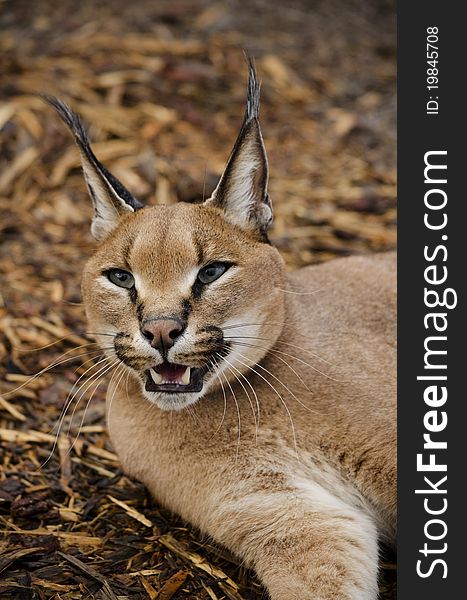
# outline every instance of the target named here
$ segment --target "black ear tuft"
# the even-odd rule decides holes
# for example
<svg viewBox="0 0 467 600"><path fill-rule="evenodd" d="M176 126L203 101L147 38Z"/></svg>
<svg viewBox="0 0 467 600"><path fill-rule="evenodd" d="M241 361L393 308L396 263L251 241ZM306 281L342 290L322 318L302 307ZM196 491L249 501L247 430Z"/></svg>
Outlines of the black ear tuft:
<svg viewBox="0 0 467 600"><path fill-rule="evenodd" d="M95 216L92 227L93 234L100 239L109 233L115 225L119 215L128 212L133 212L143 208L143 204L134 197L117 178L113 176L97 158L92 149L85 128L81 119L66 103L52 96L42 96L45 101L54 108L57 113L72 133L80 151L84 175L95 210Z"/></svg>
<svg viewBox="0 0 467 600"><path fill-rule="evenodd" d="M259 119L260 99L260 84L258 80L254 60L248 53L245 53L245 58L247 62L249 74L247 92L247 98L244 122L245 123L252 119Z"/></svg>
<svg viewBox="0 0 467 600"><path fill-rule="evenodd" d="M58 114L71 131L75 138L81 149L89 148L89 142L85 128L80 116L76 113L63 101L55 97L46 95L42 95L42 97L49 105L53 107Z"/></svg>
<svg viewBox="0 0 467 600"><path fill-rule="evenodd" d="M80 116L76 113L63 101L55 97L43 95L43 99L54 108L63 121L68 127L72 133L79 148L86 158L110 185L114 192L128 205L134 210L138 210L144 206L129 192L117 178L115 178L97 158L91 148L85 127Z"/></svg>

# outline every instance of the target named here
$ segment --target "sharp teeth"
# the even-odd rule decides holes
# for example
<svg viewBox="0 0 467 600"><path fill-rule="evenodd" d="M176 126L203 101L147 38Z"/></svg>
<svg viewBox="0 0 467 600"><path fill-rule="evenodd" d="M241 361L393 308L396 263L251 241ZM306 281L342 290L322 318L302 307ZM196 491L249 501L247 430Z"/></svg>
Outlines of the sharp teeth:
<svg viewBox="0 0 467 600"><path fill-rule="evenodd" d="M191 369L190 367L187 367L181 379L181 383L184 385L188 385L190 383Z"/></svg>
<svg viewBox="0 0 467 600"><path fill-rule="evenodd" d="M161 384L162 382L162 376L155 371L155 370L151 368L150 371L151 376L155 384Z"/></svg>

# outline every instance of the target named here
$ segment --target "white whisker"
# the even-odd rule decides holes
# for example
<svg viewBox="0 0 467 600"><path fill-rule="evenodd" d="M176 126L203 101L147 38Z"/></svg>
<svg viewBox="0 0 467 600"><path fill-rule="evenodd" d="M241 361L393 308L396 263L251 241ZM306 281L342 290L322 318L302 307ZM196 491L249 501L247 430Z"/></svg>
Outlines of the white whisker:
<svg viewBox="0 0 467 600"><path fill-rule="evenodd" d="M232 369L236 371L247 381L241 372L224 357L217 353L215 353L227 363L229 370L241 386L247 398L251 408L254 420L255 426L255 442L257 446L258 435L259 421L258 423L259 415L259 403L256 396L258 415L258 419L251 399L251 398L247 390L242 382Z"/></svg>
<svg viewBox="0 0 467 600"><path fill-rule="evenodd" d="M220 383L223 394L224 406L222 418L220 423L216 430L209 440L210 442L220 430L225 419L227 407L227 402L225 390L221 379L217 373L208 366L210 372L213 373ZM214 368L214 365L212 361L210 361L211 364Z"/></svg>
<svg viewBox="0 0 467 600"><path fill-rule="evenodd" d="M289 290L275 286L275 290L276 289L282 292L287 293L298 295L311 295L324 291L324 289L320 289L307 292L305 291L297 291Z"/></svg>
<svg viewBox="0 0 467 600"><path fill-rule="evenodd" d="M71 404L73 399L80 390L82 390L75 404L75 406L71 415L69 418L69 424L67 432L67 436L69 436L72 424L76 410L82 399L94 382L98 381L98 382L88 402L88 404L94 393L100 383L100 381L105 374L120 361L116 358L115 361L109 365L106 365L101 369L89 377L89 379L84 382L79 387L73 397L69 403L69 407ZM101 360L95 366L105 361L106 359ZM102 373L100 372L107 367L110 367ZM111 360L111 357L105 357L110 360ZM67 412L68 408L64 411ZM76 381L74 385L76 385Z"/></svg>
<svg viewBox="0 0 467 600"><path fill-rule="evenodd" d="M294 446L297 458L299 458L297 442L296 437L295 427L293 421L290 411L286 403L279 392L277 390L274 385L273 385L260 373L253 368L242 361L237 359L239 363L246 367L253 372L263 380L264 380L267 385L273 390L281 402L285 409L288 415L289 420L291 424L292 434L293 436Z"/></svg>
<svg viewBox="0 0 467 600"><path fill-rule="evenodd" d="M14 393L33 382L36 379L48 371L67 362L74 360L83 356L86 356L92 353L94 353L98 355L102 353L102 349L96 349L81 353L75 356L68 357L67 359L59 360L58 359L42 369L40 371L33 375L26 381L12 390L2 393L5 397L10 395ZM64 353L60 355L59 359L67 354L74 351L80 347L76 347L71 349Z"/></svg>
<svg viewBox="0 0 467 600"><path fill-rule="evenodd" d="M59 432L63 420L67 411L73 400L82 388L84 384L85 385L94 378L95 375L99 373L102 369L100 369L95 373L89 379L85 381L77 388L75 394L73 391L78 383L82 380L89 371L110 359L110 357L105 357L95 363L85 370L74 383L65 400L64 405L60 413L58 423L58 430ZM51 434L55 428L55 424L50 432Z"/></svg>
<svg viewBox="0 0 467 600"><path fill-rule="evenodd" d="M122 367L122 372L120 377L116 384L110 400L109 402L107 411L108 419L110 419L110 415L112 404L114 398L119 384L125 373L125 369L126 365L122 362L121 369ZM117 368L112 375L111 380L110 378L108 389L110 389L110 386L112 381L114 377L119 371L119 367L117 367Z"/></svg>
<svg viewBox="0 0 467 600"><path fill-rule="evenodd" d="M65 417L69 407L70 407L73 400L83 387L86 386L96 380L96 377L100 378L99 375L104 369L110 369L109 365L104 365L86 381L79 387L70 399L66 401L63 409L59 419L57 430L52 447L46 460L40 466L41 469L46 465L51 458L57 446L63 423ZM106 357L90 368L90 369L100 364L105 361L110 360L110 357ZM89 389L90 385L89 386L85 389Z"/></svg>
<svg viewBox="0 0 467 600"><path fill-rule="evenodd" d="M274 350L274 351L291 357L295 359L318 372L320 374L332 380L338 382L342 382L335 379L329 375L323 372L316 367L299 358L295 356L274 348L272 345L268 351ZM283 344L297 349L307 353L323 361L336 368L338 368L337 366L322 358L310 351L306 349L296 345L281 341L282 340L277 340L274 344ZM237 340L249 339L263 341L271 341L265 338L254 336L226 336L224 339L228 341L232 340L237 343Z"/></svg>
<svg viewBox="0 0 467 600"><path fill-rule="evenodd" d="M243 342L239 342L237 339L234 344L249 348L249 347L262 350L273 353L275 355L280 354L295 359L300 362L313 369L318 370L308 363L295 356L276 349L270 348L266 348L254 344ZM309 393L313 395L313 392L308 386L303 379L291 365L285 360L279 356L275 357L282 362L292 371L302 384ZM319 370L317 371L321 374Z"/></svg>
<svg viewBox="0 0 467 600"><path fill-rule="evenodd" d="M236 462L238 462L239 450L240 446L241 434L241 418L239 405L235 394L230 383L226 377L221 372L220 374L221 378L223 376L230 390L235 403L237 412L238 432L237 438L236 457Z"/></svg>
<svg viewBox="0 0 467 600"><path fill-rule="evenodd" d="M98 381L91 394L86 404L81 421L79 426L78 431L72 443L67 451L67 455L70 454L76 443L78 439L82 429L85 419L86 414L91 402L94 395L97 389L101 383L102 378L111 370L115 367L116 363L111 364L107 370L98 377ZM72 422L75 411L81 399L84 394L84 391L76 404L70 419L69 430L68 428L67 436L69 436Z"/></svg>
<svg viewBox="0 0 467 600"><path fill-rule="evenodd" d="M28 348L24 349L20 347L21 348L15 348L16 351L20 353L25 353L34 352L46 349L52 346L60 343L66 340L71 337L74 337L74 333L59 339L44 345L40 347L30 349ZM89 343L79 345L73 348L73 351L83 347L91 345L97 345L96 342L89 341Z"/></svg>
<svg viewBox="0 0 467 600"><path fill-rule="evenodd" d="M286 385L277 377L267 369L261 365L253 361L249 358L245 356L241 353L237 351L240 356L246 360L248 360L254 364L275 379L280 385L286 389L295 400L304 408L311 413L316 414L323 414L313 410L308 407L296 396L294 392L293 393L287 385ZM249 365L244 365L247 366Z"/></svg>

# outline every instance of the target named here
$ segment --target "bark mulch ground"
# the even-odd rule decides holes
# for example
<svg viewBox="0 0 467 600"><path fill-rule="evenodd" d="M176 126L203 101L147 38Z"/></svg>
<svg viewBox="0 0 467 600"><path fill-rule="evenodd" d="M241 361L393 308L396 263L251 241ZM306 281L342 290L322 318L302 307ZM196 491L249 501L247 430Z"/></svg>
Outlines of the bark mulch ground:
<svg viewBox="0 0 467 600"><path fill-rule="evenodd" d="M246 74L242 48L254 54L263 85L261 118L271 169L270 193L276 210L272 238L291 268L344 255L388 250L395 246L395 22L393 1L330 0L274 3L264 0L217 2L211 0L55 1L31 2L16 0L0 2L0 465L0 594L1 598L36 599L260 599L265 593L255 578L228 554L152 502L142 485L124 476L106 437L104 422L105 383L91 382L79 388L95 368L99 356L86 329L79 288L81 270L94 245L89 233L90 206L80 172L78 155L68 133L36 93L55 94L69 102L90 124L96 155L139 197L149 204L196 200L211 192L234 140L242 117ZM395 598L394 557L383 558L382 598ZM61 412L78 388L56 437ZM45 373L31 381L30 375L47 368Z"/></svg>

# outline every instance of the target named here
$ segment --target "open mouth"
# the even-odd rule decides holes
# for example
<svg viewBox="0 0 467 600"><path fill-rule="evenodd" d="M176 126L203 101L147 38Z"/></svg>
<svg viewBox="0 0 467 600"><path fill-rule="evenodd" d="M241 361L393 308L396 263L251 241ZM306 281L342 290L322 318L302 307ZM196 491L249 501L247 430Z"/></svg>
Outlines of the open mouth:
<svg viewBox="0 0 467 600"><path fill-rule="evenodd" d="M165 362L146 371L147 378L145 386L146 391L155 392L169 392L176 393L199 392L203 389L203 369L199 368L190 367L173 363Z"/></svg>

